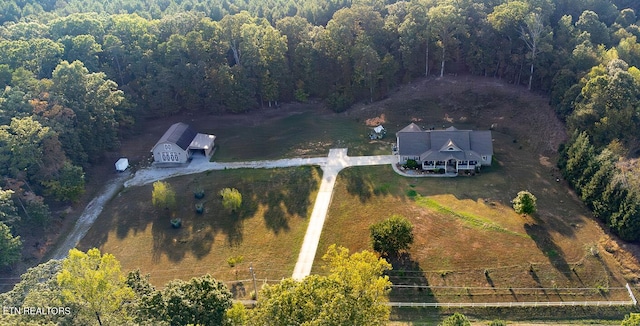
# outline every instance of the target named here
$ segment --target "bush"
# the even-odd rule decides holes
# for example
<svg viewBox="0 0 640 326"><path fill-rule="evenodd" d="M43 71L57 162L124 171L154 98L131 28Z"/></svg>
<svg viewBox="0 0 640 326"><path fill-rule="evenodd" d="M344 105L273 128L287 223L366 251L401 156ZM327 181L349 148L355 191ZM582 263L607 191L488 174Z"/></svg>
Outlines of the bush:
<svg viewBox="0 0 640 326"><path fill-rule="evenodd" d="M329 108L334 111L338 113L346 111L350 107L353 102L353 98L348 94L344 92L334 92L329 95L327 101Z"/></svg>
<svg viewBox="0 0 640 326"><path fill-rule="evenodd" d="M535 212L537 207L536 201L537 201L536 197L528 191L520 191L517 196L517 197L512 200L513 207L516 212L520 214L531 214Z"/></svg>
<svg viewBox="0 0 640 326"><path fill-rule="evenodd" d="M171 224L173 228L180 228L182 223L182 220L179 218L173 218L175 219L171 219Z"/></svg>
<svg viewBox="0 0 640 326"><path fill-rule="evenodd" d="M203 189L199 189L195 191L194 192L194 196L196 199L200 199L204 198L205 193Z"/></svg>
<svg viewBox="0 0 640 326"><path fill-rule="evenodd" d="M464 315L460 313L454 313L453 315L447 318L440 324L438 325L443 326L471 326L471 324L468 318Z"/></svg>
<svg viewBox="0 0 640 326"><path fill-rule="evenodd" d="M419 165L417 161L413 159L408 159L404 166L409 169L415 169L419 167Z"/></svg>
<svg viewBox="0 0 640 326"><path fill-rule="evenodd" d="M233 212L240 208L242 204L242 195L237 189L233 188L225 188L220 191L220 195L222 196L222 203L225 208L226 209Z"/></svg>

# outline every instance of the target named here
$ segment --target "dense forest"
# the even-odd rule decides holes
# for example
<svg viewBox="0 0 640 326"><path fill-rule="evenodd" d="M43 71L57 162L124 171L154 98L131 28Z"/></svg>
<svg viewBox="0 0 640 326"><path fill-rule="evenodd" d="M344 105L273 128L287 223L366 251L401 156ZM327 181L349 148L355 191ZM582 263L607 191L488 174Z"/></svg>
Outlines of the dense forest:
<svg viewBox="0 0 640 326"><path fill-rule="evenodd" d="M464 73L496 78L549 96L550 102L574 136L561 150L560 167L585 202L608 226L625 240L640 241L640 181L637 177L640 129L640 26L637 15L640 3L634 0L305 0L166 0L60 1L10 0L0 3L0 169L0 252L0 265L8 265L19 259L20 240L12 235L21 226L47 225L50 203L78 200L85 190L84 170L99 159L103 151L117 148L121 135L131 130L140 119L171 115L186 111L239 113L283 102L321 99L336 112L347 110L354 101L373 101L383 98L392 88L420 77Z"/></svg>

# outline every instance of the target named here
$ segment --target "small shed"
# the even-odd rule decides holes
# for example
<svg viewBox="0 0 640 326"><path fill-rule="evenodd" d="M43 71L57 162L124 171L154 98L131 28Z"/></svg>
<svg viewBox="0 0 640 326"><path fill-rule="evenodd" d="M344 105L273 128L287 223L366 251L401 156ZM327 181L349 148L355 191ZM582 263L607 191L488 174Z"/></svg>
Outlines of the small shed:
<svg viewBox="0 0 640 326"><path fill-rule="evenodd" d="M378 125L380 126L375 127L370 135L370 139L374 140L375 139L383 139L386 134L386 130L382 125Z"/></svg>
<svg viewBox="0 0 640 326"><path fill-rule="evenodd" d="M121 158L115 162L115 167L117 171L122 172L126 170L129 166L129 162L127 158Z"/></svg>

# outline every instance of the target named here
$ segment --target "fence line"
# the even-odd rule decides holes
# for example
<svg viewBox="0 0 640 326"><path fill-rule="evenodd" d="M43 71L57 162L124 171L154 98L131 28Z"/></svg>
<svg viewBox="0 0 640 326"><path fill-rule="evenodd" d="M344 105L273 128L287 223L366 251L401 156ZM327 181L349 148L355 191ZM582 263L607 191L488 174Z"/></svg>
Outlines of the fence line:
<svg viewBox="0 0 640 326"><path fill-rule="evenodd" d="M455 308L470 307L536 307L559 306L620 306L635 305L635 301L570 301L566 302L504 302L482 303L448 303L434 302L430 303L410 302L388 302L387 305L394 307L451 307Z"/></svg>
<svg viewBox="0 0 640 326"><path fill-rule="evenodd" d="M622 306L635 305L634 301L570 301L566 302L504 302L482 303L449 303L433 302L429 303L413 302L389 302L385 304L392 307L446 307L450 308L481 307L528 307L571 306ZM255 300L234 300L246 305L254 305L258 302Z"/></svg>

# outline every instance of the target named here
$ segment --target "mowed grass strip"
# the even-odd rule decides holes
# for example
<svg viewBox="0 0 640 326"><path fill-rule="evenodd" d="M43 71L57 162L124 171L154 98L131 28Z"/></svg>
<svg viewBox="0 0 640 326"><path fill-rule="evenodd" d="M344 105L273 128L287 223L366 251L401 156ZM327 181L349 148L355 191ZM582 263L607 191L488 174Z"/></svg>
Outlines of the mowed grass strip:
<svg viewBox="0 0 640 326"><path fill-rule="evenodd" d="M530 236L520 233L511 231L502 227L487 219L472 213L462 211L458 211L444 206L434 199L427 197L423 197L418 194L415 199L417 205L431 209L441 214L462 220L468 225L477 229L485 229L509 234L526 238L530 238ZM469 208L473 208L473 206L468 206Z"/></svg>
<svg viewBox="0 0 640 326"><path fill-rule="evenodd" d="M170 280L177 278L186 279L208 273L223 281L250 280L249 267L251 263L258 279L272 281L291 276L306 230L318 189L322 171L317 167L298 167L282 169L254 169L212 171L202 174L179 177L166 180L176 192L178 205L174 212L154 208L151 203L151 185L126 189L109 203L79 246L83 251L95 246L105 252L114 254L125 270L139 269L144 273L150 273L152 284L161 287ZM237 188L243 196L242 207L236 212L229 212L223 208L218 192L225 187ZM174 217L182 218L182 228L172 229L169 220ZM230 268L227 259L240 256L244 259L240 263ZM205 197L199 200L194 198L194 191L198 188L204 189ZM194 207L198 203L204 203L204 214L197 214ZM239 289L240 296L250 291Z"/></svg>

